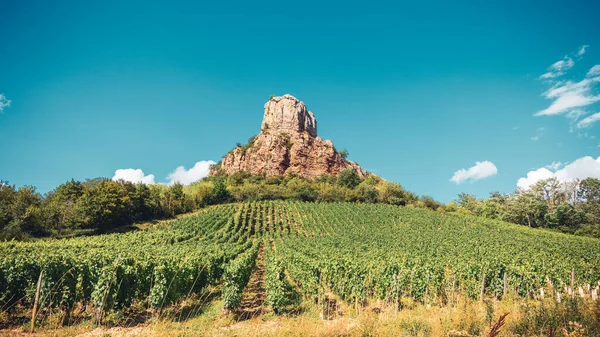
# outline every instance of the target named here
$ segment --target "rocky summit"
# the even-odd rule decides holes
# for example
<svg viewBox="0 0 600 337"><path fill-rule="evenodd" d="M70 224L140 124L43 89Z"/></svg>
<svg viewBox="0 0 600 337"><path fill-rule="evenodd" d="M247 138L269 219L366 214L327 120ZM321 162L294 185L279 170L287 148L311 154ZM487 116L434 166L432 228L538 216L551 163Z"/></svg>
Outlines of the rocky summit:
<svg viewBox="0 0 600 337"><path fill-rule="evenodd" d="M330 140L324 140L317 136L317 122L314 114L307 109L304 103L292 96L287 94L279 97L271 97L264 107L264 115L260 133L243 146L238 146L224 156L221 164L210 171L213 175L221 172L230 175L240 171L252 174L263 174L267 176L274 176L292 174L304 177L315 177L323 174L336 175L347 168L353 169L362 177L366 177L366 172L358 165L342 157Z"/></svg>

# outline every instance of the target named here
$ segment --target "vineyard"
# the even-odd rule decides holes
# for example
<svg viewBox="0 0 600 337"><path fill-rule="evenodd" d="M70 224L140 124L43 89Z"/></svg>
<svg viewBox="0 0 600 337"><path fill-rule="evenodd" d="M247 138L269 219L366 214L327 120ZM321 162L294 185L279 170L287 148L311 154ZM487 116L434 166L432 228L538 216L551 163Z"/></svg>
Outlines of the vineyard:
<svg viewBox="0 0 600 337"><path fill-rule="evenodd" d="M265 308L277 314L291 312L303 301L319 303L332 296L352 306L360 307L373 300L385 301L400 308L402 299L407 297L423 303L443 305L457 292L475 299L510 295L530 298L575 295L596 298L600 279L600 241L527 228L496 221L454 214L441 214L422 209L376 204L330 203L309 203L286 201L268 201L214 206L198 213L143 231L69 239L32 242L9 242L0 244L0 308L5 312L25 307L56 308L67 312L77 306L92 311L96 321L101 322L104 313L138 305L157 311L194 294L201 294L209 287L218 288L224 311L229 312L239 309L243 292L260 257L264 263Z"/></svg>

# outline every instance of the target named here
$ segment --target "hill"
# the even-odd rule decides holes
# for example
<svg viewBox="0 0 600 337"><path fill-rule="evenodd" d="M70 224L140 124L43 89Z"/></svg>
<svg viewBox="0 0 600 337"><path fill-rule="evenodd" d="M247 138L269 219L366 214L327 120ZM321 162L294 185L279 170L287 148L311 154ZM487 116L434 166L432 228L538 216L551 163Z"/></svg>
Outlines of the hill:
<svg viewBox="0 0 600 337"><path fill-rule="evenodd" d="M268 313L279 315L295 315L315 306L325 320L344 314L343 307L359 312L385 306L397 309L410 309L416 303L440 308L458 304L458 298L496 302L509 298L550 299L554 306L569 305L571 318L585 325L588 333L600 333L600 326L587 302L597 307L597 295L600 276L600 240L531 229L498 221L455 214L438 214L429 210L380 204L329 203L309 203L289 201L264 201L213 206L195 215L184 217L147 230L121 234L27 243L0 243L0 304L3 309L3 327L29 322L18 311L33 307L39 278L40 284L38 325L54 326L57 314L64 324L83 321L92 324L122 322L119 318L137 313L157 319L169 312L175 317L188 316L199 317L207 301L215 300L231 318ZM525 329L521 320L529 313L524 312L508 321L507 330ZM488 329L484 315L477 321L479 334ZM457 321L448 325L448 329L467 330ZM493 305L490 314L495 321L499 315ZM556 321L553 326L562 327L567 321ZM185 306L196 302L196 310ZM554 301L561 297L563 304Z"/></svg>

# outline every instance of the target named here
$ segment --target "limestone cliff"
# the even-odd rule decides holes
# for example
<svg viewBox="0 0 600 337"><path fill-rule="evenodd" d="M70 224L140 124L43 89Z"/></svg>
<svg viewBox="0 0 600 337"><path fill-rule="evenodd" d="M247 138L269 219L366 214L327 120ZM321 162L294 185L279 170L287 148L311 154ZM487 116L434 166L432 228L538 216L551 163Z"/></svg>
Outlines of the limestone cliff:
<svg viewBox="0 0 600 337"><path fill-rule="evenodd" d="M336 175L346 168L354 169L363 178L367 173L356 164L345 159L338 153L330 140L323 140L317 136L317 122L314 114L307 109L303 102L288 94L287 94L279 97L272 97L264 106L265 111L260 133L247 145L237 147L224 156L220 166L211 171L211 174L216 174L218 170L230 175L239 171L270 176L293 174L304 177L314 177L324 174Z"/></svg>

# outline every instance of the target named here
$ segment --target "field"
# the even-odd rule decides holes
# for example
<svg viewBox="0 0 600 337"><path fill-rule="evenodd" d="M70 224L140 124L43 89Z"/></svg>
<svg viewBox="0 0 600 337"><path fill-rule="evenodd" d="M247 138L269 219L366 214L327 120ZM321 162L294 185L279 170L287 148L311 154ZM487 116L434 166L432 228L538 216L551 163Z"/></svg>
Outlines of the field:
<svg viewBox="0 0 600 337"><path fill-rule="evenodd" d="M327 203L307 203L287 201L269 201L214 206L195 214L144 230L128 233L26 243L12 242L0 244L0 329L29 328L32 314L41 330L76 324L99 326L148 324L166 318L178 322L209 317L213 310L224 327L251 318L261 317L280 322L312 313L319 316L316 321L332 321L354 317L360 321L367 313L402 315L408 311L449 310L463 306L472 309L484 318L488 306L488 327L477 330L462 329L471 334L486 333L499 318L502 309L524 316L523 305L538 309L550 304L558 313L561 305L572 305L587 310L575 324L584 324L585 335L593 335L597 328L583 321L600 317L597 296L600 278L600 241L533 229L501 222L454 214L441 214L427 210L379 204ZM411 335L427 335L427 327ZM467 317L465 310L456 316ZM559 321L556 326L569 325Z"/></svg>

